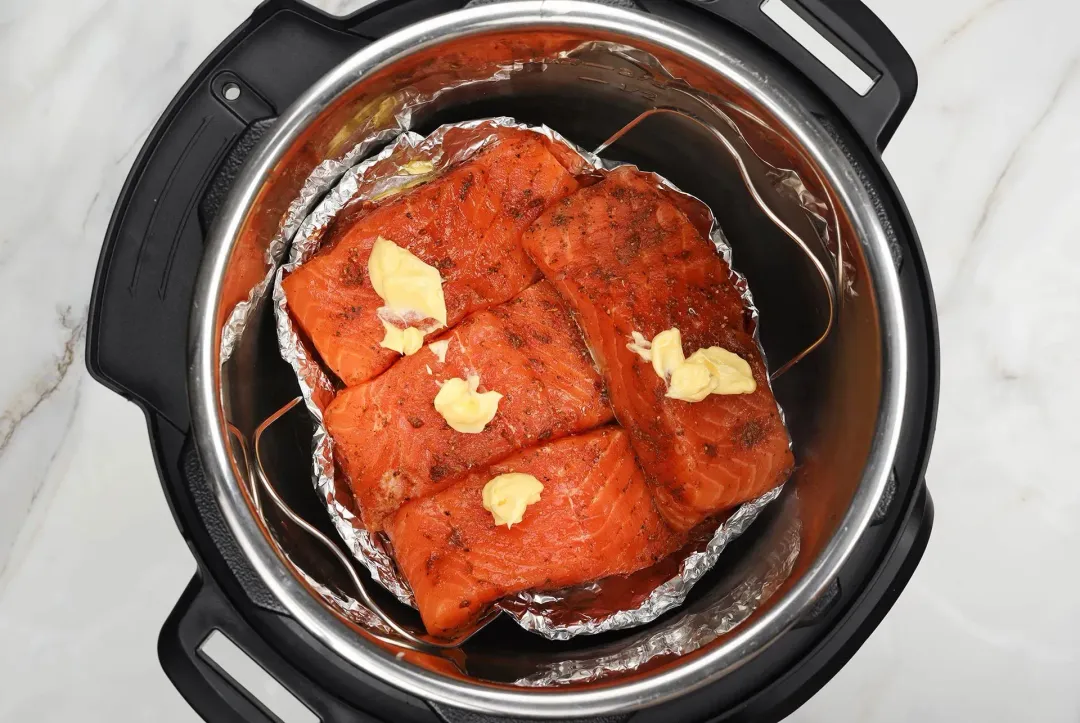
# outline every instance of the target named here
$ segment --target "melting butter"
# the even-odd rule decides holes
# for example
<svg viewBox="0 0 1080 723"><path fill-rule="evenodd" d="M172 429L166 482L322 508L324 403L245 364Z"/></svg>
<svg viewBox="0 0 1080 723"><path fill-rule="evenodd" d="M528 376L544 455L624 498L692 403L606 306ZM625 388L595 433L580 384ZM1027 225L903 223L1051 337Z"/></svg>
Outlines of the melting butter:
<svg viewBox="0 0 1080 723"><path fill-rule="evenodd" d="M327 157L338 157L338 151L347 144L354 145L356 141L355 134L362 128L366 127L371 130L386 128L393 117L400 100L396 95L383 95L376 98L364 106L350 119L345 123L330 142Z"/></svg>
<svg viewBox="0 0 1080 723"><path fill-rule="evenodd" d="M415 177L401 182L371 197L371 201L378 201L418 186L426 182L427 178L434 170L434 164L427 160L415 160L400 166L399 173Z"/></svg>
<svg viewBox="0 0 1080 723"><path fill-rule="evenodd" d="M386 304L377 311L386 331L381 346L406 354L414 353L422 346L423 335L447 324L447 314L441 276L436 268L426 263L407 250L380 236L375 241L368 262L368 271L374 290ZM421 329L410 325L425 320L435 320ZM403 330L399 324L406 325Z"/></svg>
<svg viewBox="0 0 1080 723"><path fill-rule="evenodd" d="M483 488L482 497L484 509L491 513L496 525L506 525L509 530L513 524L520 523L528 506L539 501L544 488L543 484L532 475L523 473L505 473L492 478Z"/></svg>
<svg viewBox="0 0 1080 723"><path fill-rule="evenodd" d="M478 375L470 375L467 381L459 378L452 378L443 383L434 399L434 407L452 428L461 433L481 433L495 415L502 395L494 391L478 392L479 380Z"/></svg>
<svg viewBox="0 0 1080 723"><path fill-rule="evenodd" d="M434 169L434 164L429 160L414 160L401 166L401 170L410 175L423 175L431 173Z"/></svg>
<svg viewBox="0 0 1080 723"><path fill-rule="evenodd" d="M654 337L651 343L651 363L657 375L668 381L671 377L673 372L685 364L685 359L682 348L680 331L675 327L661 332Z"/></svg>
<svg viewBox="0 0 1080 723"><path fill-rule="evenodd" d="M675 327L659 333L650 341L637 331L633 332L627 348L651 363L655 372L668 384L667 397L689 402L699 402L711 394L727 395L753 393L756 389L756 383L749 364L736 354L717 346L697 350L688 358L684 357L680 331Z"/></svg>
<svg viewBox="0 0 1080 723"><path fill-rule="evenodd" d="M401 328L382 320L385 331L384 339L380 342L380 346L408 356L417 352L423 346L423 332L413 327Z"/></svg>
<svg viewBox="0 0 1080 723"><path fill-rule="evenodd" d="M687 366L702 366L708 370L711 380L713 394L747 394L755 392L757 386L749 363L738 355L723 348L714 346L697 350L687 360Z"/></svg>

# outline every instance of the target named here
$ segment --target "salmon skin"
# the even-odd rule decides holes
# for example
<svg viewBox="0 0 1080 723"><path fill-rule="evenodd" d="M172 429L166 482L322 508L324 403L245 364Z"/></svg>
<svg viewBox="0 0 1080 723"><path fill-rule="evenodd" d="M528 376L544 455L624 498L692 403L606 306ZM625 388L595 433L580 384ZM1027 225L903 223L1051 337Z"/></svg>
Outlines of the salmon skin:
<svg viewBox="0 0 1080 723"><path fill-rule="evenodd" d="M466 477L435 495L405 504L386 527L398 565L411 586L425 626L432 635L446 635L475 621L493 601L524 590L560 588L614 575L628 574L657 562L676 548L680 542L657 512L644 477L636 463L625 430L609 427L535 447ZM539 501L527 507L521 522L511 526L497 525L482 504L482 489L493 476L511 472L531 474L544 485Z"/></svg>
<svg viewBox="0 0 1080 723"><path fill-rule="evenodd" d="M770 389L765 364L750 329L750 315L723 259L677 206L669 193L645 174L623 166L600 182L559 201L523 235L522 245L573 310L606 381L616 417L630 433L634 450L653 488L659 510L674 529L683 533L712 515L757 496L787 479L794 465L788 435ZM626 347L634 330L649 338L673 326L680 329L686 356L699 349L719 345L748 361L758 387L753 394L711 395L696 404L665 397L666 384L646 361Z"/></svg>
<svg viewBox="0 0 1080 723"><path fill-rule="evenodd" d="M577 188L575 179L549 150L543 137L528 131L498 128L496 141L468 160L427 183L396 196L371 209L348 215L349 224L336 224L329 230L322 249L282 282L290 313L328 366L348 387L364 382L388 368L399 355L379 345L386 332L376 313L383 303L368 278L367 263L373 244L381 235L440 270L450 328L471 312L509 300L540 278L537 271L519 247L520 234L549 205Z"/></svg>
<svg viewBox="0 0 1080 723"><path fill-rule="evenodd" d="M326 411L325 422L334 442L334 459L352 487L365 525L372 531L380 530L386 517L408 500L429 495L475 467L489 464L527 446L598 426L613 419L599 374L595 370L578 331L556 291L546 282L539 282L508 303L474 314L436 341L436 346L447 341L443 363L430 345L401 360L378 378L340 393ZM481 392L493 390L503 394L496 415L481 433L463 433L453 430L432 405L441 381L479 375Z"/></svg>

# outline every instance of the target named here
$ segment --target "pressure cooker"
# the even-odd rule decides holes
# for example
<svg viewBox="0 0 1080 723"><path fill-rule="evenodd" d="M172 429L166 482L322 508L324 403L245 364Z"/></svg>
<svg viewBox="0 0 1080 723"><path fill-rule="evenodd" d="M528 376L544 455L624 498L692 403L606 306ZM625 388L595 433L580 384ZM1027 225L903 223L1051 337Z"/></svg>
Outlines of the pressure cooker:
<svg viewBox="0 0 1080 723"><path fill-rule="evenodd" d="M91 301L86 363L96 379L143 408L162 488L199 568L160 631L160 665L190 705L208 721L279 721L271 706L221 668L205 651L208 638L223 634L321 721L488 721L534 719L625 721L768 721L781 719L807 700L850 659L898 598L927 546L934 509L923 478L935 422L938 370L936 321L932 291L915 228L880 155L915 96L916 75L912 60L889 30L858 0L620 0L611 3L547 0L463 5L462 0L381 0L347 17L333 17L295 0L267 0L209 56L171 102L145 143L120 194L104 243ZM514 47L553 35L642 53L659 63L674 86L742 114L758 160L796 174L833 213L822 229L832 244L829 296L813 295L815 259L782 252L782 228L749 198L745 169L704 125L673 113L625 136L610 153L661 174L711 206L759 303L763 346L771 360L802 347L808 353L774 384L793 436L798 468L778 500L735 542L683 606L646 625L645 632L659 633L738 586L778 536L797 528L800 552L787 579L736 627L681 655L667 655L615 677L532 687L515 686L507 669L604 655L641 629L553 642L498 622L447 655L398 646L330 606L312 584L344 585L340 558L301 541L308 527L334 537L311 482L311 425L300 409L285 419L263 454L289 515L270 520L251 491L251 435L296 392L296 379L277 351L272 313L257 291L271 262L266 249L308 178L347 156L358 118L373 99L399 92L432 63L478 57L495 42ZM458 93L449 91L408 122L421 133L448 122L499 115L548 126L587 148L663 104L657 94L575 72L534 72ZM778 5L859 69L864 85L843 79L775 20ZM225 361L221 334L238 302L251 304L251 322Z"/></svg>

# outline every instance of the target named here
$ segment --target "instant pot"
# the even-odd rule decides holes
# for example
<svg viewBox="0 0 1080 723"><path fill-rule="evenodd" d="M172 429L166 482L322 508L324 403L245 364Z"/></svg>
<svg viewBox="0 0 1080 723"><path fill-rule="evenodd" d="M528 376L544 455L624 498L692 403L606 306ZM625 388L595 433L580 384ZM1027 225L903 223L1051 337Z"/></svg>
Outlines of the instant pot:
<svg viewBox="0 0 1080 723"><path fill-rule="evenodd" d="M776 721L800 706L844 665L890 609L923 556L934 508L923 478L934 426L938 371L935 312L929 279L914 227L880 155L916 93L915 66L896 38L857 0L623 0L605 4L560 0L481 4L465 8L456 0L384 0L347 17L333 17L293 0L269 0L215 50L180 91L148 138L123 188L105 239L91 303L86 362L95 378L144 408L162 487L199 568L160 632L159 657L165 672L192 707L208 721L279 721L257 692L242 687L205 652L204 643L215 632L228 638L323 721L479 722L536 718L611 721ZM449 88L409 123L423 133L442 123L499 115L547 125L591 149L637 118L650 117L608 153L660 173L713 208L761 310L763 346L772 364L809 344L814 349L774 383L794 440L798 469L778 500L729 548L683 606L638 629L557 642L538 638L501 619L450 652L398 645L326 603L350 583L338 557L312 543L311 533L333 540L333 529L311 483L311 423L300 407L284 416L261 451L275 493L292 514L268 514L254 482L251 440L296 393L296 378L278 354L270 308L255 295L245 334L224 361L220 339L232 312L266 276L266 249L307 180L345 159L376 102L433 78L428 69L464 69L498 45L522 71L486 85ZM520 671L594 659L661 634L741 586L777 538L797 530L799 556L788 578L733 629L615 676L526 688L512 683ZM833 264L828 295L814 294L814 258L785 251L784 227L756 194L741 157L711 132L731 111L742 119L735 127L758 161L806 184L786 190L821 200L830 211L819 229L833 246L817 260ZM626 69L595 78L587 65L550 68L513 55L554 37L605 44L656 60L670 82L654 93ZM846 56L868 79L867 87L852 88L764 12L767 3L781 3ZM700 108L672 113L667 90L707 101L718 116L711 125ZM378 602L409 622L412 613L386 596Z"/></svg>

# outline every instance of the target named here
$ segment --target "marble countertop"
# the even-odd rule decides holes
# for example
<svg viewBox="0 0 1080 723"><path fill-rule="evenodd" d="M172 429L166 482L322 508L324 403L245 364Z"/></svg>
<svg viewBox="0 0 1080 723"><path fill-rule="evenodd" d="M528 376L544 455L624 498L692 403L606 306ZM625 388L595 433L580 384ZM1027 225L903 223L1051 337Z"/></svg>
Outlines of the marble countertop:
<svg viewBox="0 0 1080 723"><path fill-rule="evenodd" d="M927 477L938 511L926 557L892 612L846 667L791 719L801 723L854 720L873 722L981 720L1080 721L1080 577L1073 547L1080 544L1080 485L1073 479L1080 383L1070 369L1080 351L1080 255L1075 252L1080 213L1080 47L1080 4L1063 0L866 0L910 50L921 76L918 97L885 154L920 231L937 294L942 346L941 397L936 442ZM255 4L246 0L13 0L0 5L0 211L0 235L0 374L0 721L195 721L196 717L160 671L155 650L159 627L195 569L159 487L140 411L90 380L82 362L87 300L105 227L127 170L157 117L194 68ZM358 2L321 2L332 11L352 10Z"/></svg>

